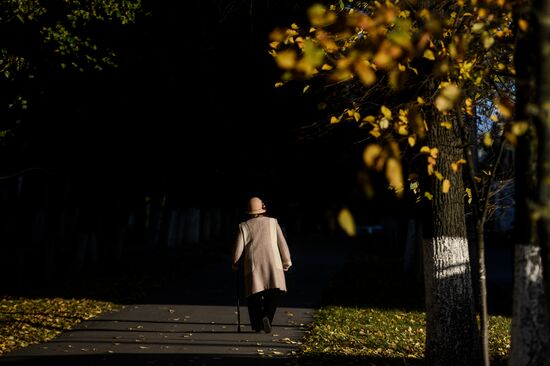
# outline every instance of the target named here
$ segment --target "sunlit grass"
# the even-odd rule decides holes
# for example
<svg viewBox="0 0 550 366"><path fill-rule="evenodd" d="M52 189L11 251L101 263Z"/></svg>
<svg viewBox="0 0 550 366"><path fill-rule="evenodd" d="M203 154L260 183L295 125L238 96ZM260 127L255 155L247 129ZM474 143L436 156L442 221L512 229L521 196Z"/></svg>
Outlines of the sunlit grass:
<svg viewBox="0 0 550 366"><path fill-rule="evenodd" d="M301 356L305 359L311 359L321 364L327 364L337 362L341 364L370 363L377 365L421 365L423 359L425 339L425 313L417 311L387 310L372 308L359 308L335 306L321 308L316 314L315 319L305 338ZM510 346L510 318L499 316L491 316L489 322L491 359L495 365L504 365L507 358Z"/></svg>
<svg viewBox="0 0 550 366"><path fill-rule="evenodd" d="M92 318L102 313L116 308L115 304L108 302L84 299L40 298L35 299L3 297L0 301L0 354L8 352L36 343L44 342L52 339L65 330L70 329L82 321Z"/></svg>

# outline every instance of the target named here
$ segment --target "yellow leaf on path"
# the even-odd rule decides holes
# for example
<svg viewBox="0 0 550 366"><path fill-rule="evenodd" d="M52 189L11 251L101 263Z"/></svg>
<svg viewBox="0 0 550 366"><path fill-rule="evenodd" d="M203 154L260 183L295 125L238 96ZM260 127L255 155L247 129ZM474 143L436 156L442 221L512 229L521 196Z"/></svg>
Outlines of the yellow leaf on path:
<svg viewBox="0 0 550 366"><path fill-rule="evenodd" d="M283 86L285 84L282 82L276 82L275 85L276 88Z"/></svg>
<svg viewBox="0 0 550 366"><path fill-rule="evenodd" d="M430 149L430 156L434 158L435 160L438 157L439 149L435 147Z"/></svg>
<svg viewBox="0 0 550 366"><path fill-rule="evenodd" d="M424 195L427 199L431 200L433 199L433 195L431 193L427 192L425 192Z"/></svg>
<svg viewBox="0 0 550 366"><path fill-rule="evenodd" d="M453 162L452 164L451 162L451 169L455 172L457 172L459 167L458 164Z"/></svg>
<svg viewBox="0 0 550 366"><path fill-rule="evenodd" d="M336 117L337 116L332 116L330 120L330 123L333 124L340 122L340 118Z"/></svg>
<svg viewBox="0 0 550 366"><path fill-rule="evenodd" d="M442 183L442 192L444 193L448 193L450 188L450 184L451 185L449 180L447 179L445 179Z"/></svg>
<svg viewBox="0 0 550 366"><path fill-rule="evenodd" d="M441 122L440 125L445 128L450 129L452 128L452 124L449 122Z"/></svg>
<svg viewBox="0 0 550 366"><path fill-rule="evenodd" d="M443 176L439 171L435 171L434 174L438 180L441 180L439 181L443 180L444 177Z"/></svg>
<svg viewBox="0 0 550 366"><path fill-rule="evenodd" d="M414 147L416 143L416 137L414 136L409 136L408 138L408 142L411 147Z"/></svg>
<svg viewBox="0 0 550 366"><path fill-rule="evenodd" d="M303 93L307 93L306 92L310 87L310 85L306 85L303 89Z"/></svg>
<svg viewBox="0 0 550 366"><path fill-rule="evenodd" d="M353 117L357 123L359 121L361 117L359 113L358 112L354 112L353 115Z"/></svg>
<svg viewBox="0 0 550 366"><path fill-rule="evenodd" d="M417 97L417 102L421 105L425 103L425 101L422 97L418 96L420 97Z"/></svg>
<svg viewBox="0 0 550 366"><path fill-rule="evenodd" d="M356 227L353 216L350 211L346 208L344 208L339 212L337 220L340 226L348 236L350 236L354 237L356 234Z"/></svg>
<svg viewBox="0 0 550 366"><path fill-rule="evenodd" d="M328 70L332 70L333 68L332 66L327 64L323 64L321 68L321 70L328 71Z"/></svg>
<svg viewBox="0 0 550 366"><path fill-rule="evenodd" d="M274 41L270 43L270 46L275 49L279 46L280 42L276 41Z"/></svg>

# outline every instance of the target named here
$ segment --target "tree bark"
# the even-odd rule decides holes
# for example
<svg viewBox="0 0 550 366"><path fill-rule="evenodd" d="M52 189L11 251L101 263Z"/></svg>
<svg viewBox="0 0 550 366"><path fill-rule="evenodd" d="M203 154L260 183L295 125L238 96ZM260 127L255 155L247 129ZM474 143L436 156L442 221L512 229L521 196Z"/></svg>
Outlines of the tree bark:
<svg viewBox="0 0 550 366"><path fill-rule="evenodd" d="M449 192L444 193L441 182L433 178L430 235L424 244L424 260L426 303L426 347L425 356L427 365L438 366L471 366L479 364L479 338L475 318L475 307L467 233L464 200L464 186L461 174L452 171L451 164L463 157L462 137L456 113L444 117L432 106L430 110L424 111L430 126L427 132L427 141L430 146L439 148L440 152L437 162L437 169L451 183ZM434 0L420 0L418 4L419 8L432 8L439 3ZM444 119L452 122L453 128L449 130L440 126ZM446 7L442 6L438 10L441 20L445 18ZM427 85L429 91L435 92L438 84Z"/></svg>
<svg viewBox="0 0 550 366"><path fill-rule="evenodd" d="M478 333L475 323L475 312L464 206L464 188L461 174L451 171L450 164L463 157L459 127L455 123L452 131L439 126L442 116L434 110L429 117L433 121L427 135L429 146L436 146L441 150L437 162L437 168L451 183L450 190L444 194L441 182L435 178L432 191L433 197L431 204L432 208L431 234L424 244L424 260L427 322L426 327L426 360L428 365L442 365L451 366L456 365L471 366L479 363Z"/></svg>
<svg viewBox="0 0 550 366"><path fill-rule="evenodd" d="M547 325L549 320L546 310L543 284L542 279L542 266L539 245L516 245L514 263L515 267L514 278L514 291L511 350L509 364L515 366L550 366L549 347L550 333Z"/></svg>
<svg viewBox="0 0 550 366"><path fill-rule="evenodd" d="M534 78L537 59L531 50L536 48L533 37L533 30L531 26L528 32L517 31L517 37L514 60L517 74L516 89L516 120L531 122L527 133L519 137L516 149L516 166L515 170L516 204L515 235L514 276L512 329L510 359L509 364L515 366L550 365L550 328L544 292L541 256L536 234L536 222L533 218L534 212L530 203L536 200L535 193L537 189L536 164L537 160L537 140L531 117L527 111L528 104L533 103ZM528 13L532 9L524 4L515 11L516 24L519 18L531 20Z"/></svg>
<svg viewBox="0 0 550 366"><path fill-rule="evenodd" d="M538 187L537 194L537 203L539 208L540 218L538 225L541 248L543 272L548 312L550 313L550 0L534 0L534 13L536 14L535 31L537 56L535 64L536 70L536 100L537 112L535 116L535 123L538 139L538 152L539 156L537 174Z"/></svg>

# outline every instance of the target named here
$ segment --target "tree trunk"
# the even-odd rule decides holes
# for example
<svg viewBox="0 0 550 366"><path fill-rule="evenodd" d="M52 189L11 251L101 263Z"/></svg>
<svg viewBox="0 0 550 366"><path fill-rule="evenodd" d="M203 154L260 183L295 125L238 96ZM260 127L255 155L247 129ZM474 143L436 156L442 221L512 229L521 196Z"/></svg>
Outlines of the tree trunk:
<svg viewBox="0 0 550 366"><path fill-rule="evenodd" d="M537 185L536 178L536 163L537 159L536 146L536 135L531 122L530 128L525 135L519 137L516 149L516 165L515 170L516 202L514 276L512 328L510 359L510 365L521 366L550 365L550 332L548 315L545 304L541 257L536 235L536 222L532 219L533 215L531 202L536 199L535 194ZM534 70L537 60L531 51L534 47L531 28L528 32L517 31L517 38L514 61L517 72L516 93L516 120L521 121L531 119L526 108L532 102L534 78ZM528 6L516 9L516 23L520 18L531 20L525 12L531 10Z"/></svg>
<svg viewBox="0 0 550 366"><path fill-rule="evenodd" d="M537 200L540 213L540 218L538 226L542 257L543 274L546 294L548 312L550 313L550 0L534 0L534 10L536 17L535 31L537 56L535 64L536 68L536 104L538 108L535 118L538 140L538 152L539 156L537 180L538 181Z"/></svg>
<svg viewBox="0 0 550 366"><path fill-rule="evenodd" d="M441 182L434 178L432 206L431 235L424 243L424 260L427 322L426 327L426 360L428 365L440 365L451 366L456 365L471 366L479 363L477 329L475 322L474 301L464 207L464 188L461 175L452 171L449 164L463 157L459 127L449 130L439 126L440 115L435 111L430 115L432 122L428 134L428 145L439 147L441 151L437 160L437 168L451 183L449 192L444 194Z"/></svg>
<svg viewBox="0 0 550 366"><path fill-rule="evenodd" d="M509 364L515 366L550 366L549 347L550 333L547 325L549 320L545 305L546 304L542 279L542 266L539 246L531 245L516 245L515 252L514 294L512 328L512 338Z"/></svg>
<svg viewBox="0 0 550 366"><path fill-rule="evenodd" d="M484 212L477 225L478 262L479 282L479 296L480 300L479 311L479 319L480 341L482 361L482 366L490 366L490 360L489 356L490 352L489 348L488 319L487 284L485 258L485 232L486 212ZM489 194L487 194L484 199L489 200ZM487 201L483 204L486 205ZM489 193L490 186L488 192Z"/></svg>

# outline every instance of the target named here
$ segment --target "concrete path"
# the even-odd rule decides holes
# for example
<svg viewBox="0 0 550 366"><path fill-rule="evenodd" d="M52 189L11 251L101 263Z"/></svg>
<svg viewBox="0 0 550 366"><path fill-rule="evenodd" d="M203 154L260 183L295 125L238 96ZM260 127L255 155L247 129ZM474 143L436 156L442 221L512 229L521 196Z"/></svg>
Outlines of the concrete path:
<svg viewBox="0 0 550 366"><path fill-rule="evenodd" d="M246 306L241 305L241 332L237 331L236 285L234 273L230 269L229 256L220 263L205 264L203 269L181 279L181 285L163 289L149 296L143 304L128 305L118 310L82 323L76 328L63 334L50 342L31 346L0 357L0 365L117 365L248 365L294 365L293 356L300 346L306 324L311 322L315 307L320 303L322 290L344 263L350 248L345 246L324 245L291 248L294 265L287 277L289 293L283 295L273 323L273 330L271 334L251 332Z"/></svg>

